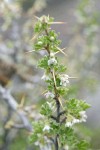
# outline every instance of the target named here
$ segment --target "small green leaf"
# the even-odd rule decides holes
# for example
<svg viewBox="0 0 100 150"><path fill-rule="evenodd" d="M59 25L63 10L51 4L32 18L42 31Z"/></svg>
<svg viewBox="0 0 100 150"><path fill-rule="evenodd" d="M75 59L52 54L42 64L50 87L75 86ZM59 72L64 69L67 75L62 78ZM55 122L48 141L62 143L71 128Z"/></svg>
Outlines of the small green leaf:
<svg viewBox="0 0 100 150"><path fill-rule="evenodd" d="M67 100L66 107L70 114L76 117L80 116L79 115L79 112L84 111L89 108L90 108L90 105L84 101L82 100L72 99L68 101Z"/></svg>
<svg viewBox="0 0 100 150"><path fill-rule="evenodd" d="M51 109L49 103L45 102L47 103L44 103L41 107L40 113L43 115L48 116L50 116L52 113L52 107Z"/></svg>
<svg viewBox="0 0 100 150"><path fill-rule="evenodd" d="M39 61L38 66L44 69L47 69L48 67L48 63L49 57L47 56L45 56Z"/></svg>
<svg viewBox="0 0 100 150"><path fill-rule="evenodd" d="M67 70L66 66L58 64L54 67L55 69L55 70L58 74L61 73L65 72Z"/></svg>
<svg viewBox="0 0 100 150"><path fill-rule="evenodd" d="M58 91L59 95L63 95L67 94L68 90L66 87L57 87L57 93Z"/></svg>
<svg viewBox="0 0 100 150"><path fill-rule="evenodd" d="M60 124L53 120L50 122L51 130L52 135L54 135L59 134Z"/></svg>
<svg viewBox="0 0 100 150"><path fill-rule="evenodd" d="M44 125L45 124L41 121L37 121L39 122L34 122L32 123L33 127L33 133L30 135L29 140L32 144L33 143L39 139L38 135L41 134L42 134Z"/></svg>
<svg viewBox="0 0 100 150"><path fill-rule="evenodd" d="M80 141L77 145L77 149L80 150L87 150L89 146L89 143L84 140Z"/></svg>

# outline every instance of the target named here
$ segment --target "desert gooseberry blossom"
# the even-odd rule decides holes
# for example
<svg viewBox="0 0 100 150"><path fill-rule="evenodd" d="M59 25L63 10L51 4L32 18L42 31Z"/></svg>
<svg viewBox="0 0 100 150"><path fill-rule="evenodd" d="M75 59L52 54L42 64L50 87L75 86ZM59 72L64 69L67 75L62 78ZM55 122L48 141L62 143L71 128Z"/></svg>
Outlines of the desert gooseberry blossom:
<svg viewBox="0 0 100 150"><path fill-rule="evenodd" d="M81 122L86 122L87 116L85 111L80 111L79 113L81 118L80 121Z"/></svg>
<svg viewBox="0 0 100 150"><path fill-rule="evenodd" d="M43 131L49 131L50 130L50 126L49 125L45 125L43 129Z"/></svg>
<svg viewBox="0 0 100 150"><path fill-rule="evenodd" d="M64 150L69 150L69 146L67 145L66 144L64 148L66 149Z"/></svg>
<svg viewBox="0 0 100 150"><path fill-rule="evenodd" d="M72 127L73 125L73 123L71 122L67 122L65 125L65 127Z"/></svg>
<svg viewBox="0 0 100 150"><path fill-rule="evenodd" d="M80 123L80 120L75 118L74 118L72 122L73 124Z"/></svg>
<svg viewBox="0 0 100 150"><path fill-rule="evenodd" d="M45 81L49 81L50 79L50 77L48 75L44 74L41 79Z"/></svg>
<svg viewBox="0 0 100 150"><path fill-rule="evenodd" d="M80 111L82 112L79 112L81 118L80 119L74 118L71 122L67 121L69 122L66 122L65 127L71 127L75 124L77 123L86 122L87 116L85 111Z"/></svg>
<svg viewBox="0 0 100 150"><path fill-rule="evenodd" d="M51 65L56 65L57 64L57 60L54 58L50 58L48 61L48 65L50 66Z"/></svg>
<svg viewBox="0 0 100 150"><path fill-rule="evenodd" d="M66 87L69 82L68 78L69 80L69 76L65 74L62 75L60 75L60 78L61 82L60 80L60 85Z"/></svg>
<svg viewBox="0 0 100 150"><path fill-rule="evenodd" d="M56 96L54 94L48 91L48 92L44 94L46 98L54 98Z"/></svg>

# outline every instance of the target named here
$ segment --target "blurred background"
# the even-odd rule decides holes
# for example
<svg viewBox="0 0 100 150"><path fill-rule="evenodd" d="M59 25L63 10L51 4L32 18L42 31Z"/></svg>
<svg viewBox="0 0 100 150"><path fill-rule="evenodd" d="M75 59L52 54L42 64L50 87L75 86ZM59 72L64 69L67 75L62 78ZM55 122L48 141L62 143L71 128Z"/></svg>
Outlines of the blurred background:
<svg viewBox="0 0 100 150"><path fill-rule="evenodd" d="M50 16L55 18L55 21L62 21L67 23L63 25L53 25L52 28L61 33L59 37L62 41L61 48L66 47L65 53L68 55L66 57L59 53L59 58L68 68L67 72L71 76L75 76L78 78L70 82L69 91L65 98L76 98L85 100L91 104L91 108L87 111L88 118L86 123L79 126L80 132L82 136L86 138L90 141L91 149L94 150L100 150L100 83L100 49L99 51L100 43L99 41L100 37L100 1L98 0L31 0L0 0L0 150L16 150L20 149L25 150L34 150L34 147L29 144L28 140L28 136L30 133L31 127L31 123L34 119L36 121L40 118L38 109L44 101L43 95L41 93L45 90L45 85L43 81L41 81L41 76L43 75L43 71L37 68L37 60L43 56L43 52L35 53L25 53L32 50L33 50L33 44L31 40L33 35L34 23L37 21L34 16L50 15Z"/></svg>

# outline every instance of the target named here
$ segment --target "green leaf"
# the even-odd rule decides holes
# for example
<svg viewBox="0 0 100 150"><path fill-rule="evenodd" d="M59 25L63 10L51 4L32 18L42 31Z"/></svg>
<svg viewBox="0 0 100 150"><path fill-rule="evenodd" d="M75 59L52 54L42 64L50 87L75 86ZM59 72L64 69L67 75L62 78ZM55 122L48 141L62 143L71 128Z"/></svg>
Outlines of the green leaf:
<svg viewBox="0 0 100 150"><path fill-rule="evenodd" d="M53 91L54 87L54 81L52 77L51 80L45 82L49 83L48 84L48 91Z"/></svg>
<svg viewBox="0 0 100 150"><path fill-rule="evenodd" d="M80 107L84 109L82 110L85 110L91 107L90 106L90 105L84 101L81 100L80 103Z"/></svg>
<svg viewBox="0 0 100 150"><path fill-rule="evenodd" d="M66 127L64 125L60 126L60 130L59 132L60 138L59 136L61 144L65 145L67 142L69 146L70 145L71 145L75 143L76 139L74 132L74 130L72 128Z"/></svg>
<svg viewBox="0 0 100 150"><path fill-rule="evenodd" d="M80 150L87 150L89 146L89 143L84 140L80 141L77 145L77 149Z"/></svg>
<svg viewBox="0 0 100 150"><path fill-rule="evenodd" d="M50 106L48 102L44 103L41 107L40 113L43 115L48 116L50 116L52 113L52 108L50 108Z"/></svg>
<svg viewBox="0 0 100 150"><path fill-rule="evenodd" d="M72 99L66 102L66 107L70 114L76 117L80 116L79 115L80 110L81 111L85 111L86 109L90 108L90 105L84 101L82 100Z"/></svg>
<svg viewBox="0 0 100 150"><path fill-rule="evenodd" d="M38 65L40 68L47 69L48 67L48 63L49 57L48 56L44 56L39 62Z"/></svg>
<svg viewBox="0 0 100 150"><path fill-rule="evenodd" d="M50 122L51 130L52 135L54 135L59 134L60 124L53 120Z"/></svg>
<svg viewBox="0 0 100 150"><path fill-rule="evenodd" d="M39 120L41 121L35 122L32 123L34 131L34 132L39 133L41 133L44 126L44 125L43 121Z"/></svg>
<svg viewBox="0 0 100 150"><path fill-rule="evenodd" d="M49 32L49 36L54 36L56 39L58 37L57 32L56 34L55 30L50 30Z"/></svg>
<svg viewBox="0 0 100 150"><path fill-rule="evenodd" d="M31 134L33 135L29 136L29 142L32 143L33 143L38 140L38 138L37 134Z"/></svg>
<svg viewBox="0 0 100 150"><path fill-rule="evenodd" d="M53 44L51 44L49 45L50 51L55 52L59 52L58 48L54 46L56 45Z"/></svg>
<svg viewBox="0 0 100 150"><path fill-rule="evenodd" d="M29 139L30 143L33 143L39 139L38 134L42 134L44 125L45 124L41 121L37 121L39 122L34 122L32 123L33 127L33 133L30 135Z"/></svg>
<svg viewBox="0 0 100 150"><path fill-rule="evenodd" d="M34 45L34 49L37 50L45 49L46 46L47 48L47 46L50 42L49 37L46 35L42 35L44 36L39 36L36 43Z"/></svg>
<svg viewBox="0 0 100 150"><path fill-rule="evenodd" d="M59 95L63 95L67 94L68 90L66 87L57 87L57 93L58 91Z"/></svg>
<svg viewBox="0 0 100 150"><path fill-rule="evenodd" d="M60 85L60 79L58 78L56 78L56 86L59 87Z"/></svg>
<svg viewBox="0 0 100 150"><path fill-rule="evenodd" d="M43 29L42 25L40 21L39 21L35 24L34 28L34 32L37 33L41 32Z"/></svg>
<svg viewBox="0 0 100 150"><path fill-rule="evenodd" d="M58 64L55 66L55 71L58 73L62 73L66 71L67 70L66 66Z"/></svg>

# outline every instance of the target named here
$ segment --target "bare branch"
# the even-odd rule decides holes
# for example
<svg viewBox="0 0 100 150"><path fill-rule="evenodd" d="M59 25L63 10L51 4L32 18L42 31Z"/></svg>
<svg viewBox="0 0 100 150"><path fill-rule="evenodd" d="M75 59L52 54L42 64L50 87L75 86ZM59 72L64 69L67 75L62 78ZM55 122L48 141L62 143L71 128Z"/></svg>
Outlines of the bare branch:
<svg viewBox="0 0 100 150"><path fill-rule="evenodd" d="M28 119L25 114L25 113L22 109L18 109L18 104L14 98L10 93L8 90L1 86L0 87L0 94L2 97L12 110L16 112L19 116L23 124L23 126L22 124L23 128L25 128L30 131L32 131L32 127Z"/></svg>

